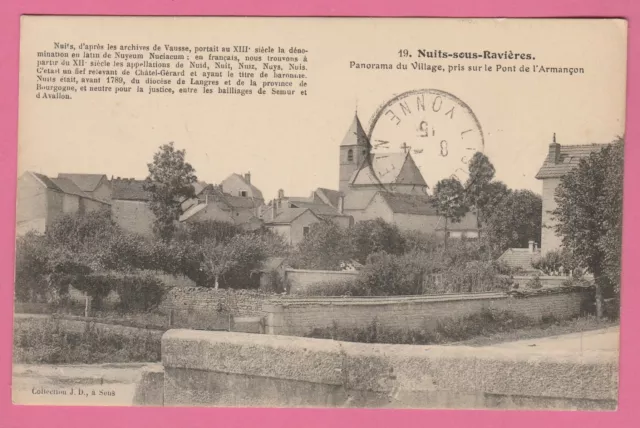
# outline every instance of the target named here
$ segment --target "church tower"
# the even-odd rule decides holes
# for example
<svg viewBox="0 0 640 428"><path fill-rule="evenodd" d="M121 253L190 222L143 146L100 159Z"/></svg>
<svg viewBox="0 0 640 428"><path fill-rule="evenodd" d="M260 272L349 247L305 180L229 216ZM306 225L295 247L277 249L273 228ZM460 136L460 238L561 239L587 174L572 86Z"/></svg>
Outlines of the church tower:
<svg viewBox="0 0 640 428"><path fill-rule="evenodd" d="M360 167L364 160L370 154L371 146L369 140L362 126L356 113L352 123L344 138L340 146L340 162L339 185L339 190L344 193L348 190L350 179L356 170Z"/></svg>

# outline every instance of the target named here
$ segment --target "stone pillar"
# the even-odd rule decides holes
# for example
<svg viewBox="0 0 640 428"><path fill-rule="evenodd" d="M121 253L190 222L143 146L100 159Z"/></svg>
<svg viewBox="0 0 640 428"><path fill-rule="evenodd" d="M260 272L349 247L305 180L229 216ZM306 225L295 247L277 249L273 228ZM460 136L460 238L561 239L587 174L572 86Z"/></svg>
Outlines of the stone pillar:
<svg viewBox="0 0 640 428"><path fill-rule="evenodd" d="M265 334L277 335L286 333L284 323L284 308L282 305L272 304L263 304L262 311L266 314L265 319Z"/></svg>

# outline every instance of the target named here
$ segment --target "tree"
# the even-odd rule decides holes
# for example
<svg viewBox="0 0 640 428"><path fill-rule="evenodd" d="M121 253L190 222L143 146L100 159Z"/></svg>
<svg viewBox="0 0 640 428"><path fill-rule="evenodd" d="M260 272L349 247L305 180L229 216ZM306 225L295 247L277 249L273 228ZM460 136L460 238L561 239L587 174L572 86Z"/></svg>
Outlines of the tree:
<svg viewBox="0 0 640 428"><path fill-rule="evenodd" d="M447 228L449 222L459 223L469 210L465 196L465 190L461 183L455 178L447 178L439 181L435 186L434 193L433 203L437 210L438 214L444 217L445 221L444 230L445 234L444 243L444 249L447 250L448 232Z"/></svg>
<svg viewBox="0 0 640 428"><path fill-rule="evenodd" d="M204 242L203 249L202 268L213 282L216 289L221 285L228 288L250 288L252 273L256 271L267 256L267 248L263 241L249 235L240 234L233 237L225 244L212 239Z"/></svg>
<svg viewBox="0 0 640 428"><path fill-rule="evenodd" d="M195 196L195 191L193 185L197 180L194 169L189 163L185 162L185 150L176 150L173 142L160 146L159 151L154 154L153 162L148 164L149 174L142 188L150 193L150 207L155 216L154 227L156 234L164 240L170 240L175 230L175 223L179 218L181 211L180 206L182 201Z"/></svg>
<svg viewBox="0 0 640 428"><path fill-rule="evenodd" d="M612 285L616 290L619 286L621 249L623 162L624 142L621 137L610 145L582 160L576 168L562 178L556 190L555 197L557 208L553 213L556 224L555 230L562 238L563 246L570 251L579 263L587 267L594 276L596 288L596 310L598 318L602 316L603 308L603 289Z"/></svg>
<svg viewBox="0 0 640 428"><path fill-rule="evenodd" d="M365 263L367 258L370 254L383 251L389 254L401 254L405 251L406 241L400 229L395 225L378 218L378 219L362 221L355 224L349 231L349 239L351 247L353 250L353 258L360 263Z"/></svg>
<svg viewBox="0 0 640 428"><path fill-rule="evenodd" d="M295 267L307 269L334 270L338 270L342 262L347 261L352 258L352 253L350 244L347 238L346 231L336 224L330 221L323 221L311 225L308 234L298 245L291 262Z"/></svg>
<svg viewBox="0 0 640 428"><path fill-rule="evenodd" d="M540 243L541 233L541 221L542 201L540 196L528 190L507 191L500 200L494 200L490 210L485 211L485 217L484 232L482 239L489 247L493 256L500 254L508 248L526 248L530 239Z"/></svg>
<svg viewBox="0 0 640 428"><path fill-rule="evenodd" d="M472 157L468 164L469 176L465 184L467 201L468 205L476 207L476 214L478 229L482 224L484 209L489 200L488 187L495 175L495 168L486 155L480 152L476 152Z"/></svg>

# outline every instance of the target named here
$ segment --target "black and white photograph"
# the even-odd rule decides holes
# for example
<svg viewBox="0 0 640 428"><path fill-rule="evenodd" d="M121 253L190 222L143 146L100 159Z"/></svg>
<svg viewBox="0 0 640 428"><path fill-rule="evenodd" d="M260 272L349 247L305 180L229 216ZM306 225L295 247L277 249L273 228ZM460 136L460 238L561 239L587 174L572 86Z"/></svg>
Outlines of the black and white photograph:
<svg viewBox="0 0 640 428"><path fill-rule="evenodd" d="M77 406L297 407L616 411L618 392L627 22L613 19L195 18L23 16L21 24L20 85L12 396L15 404Z"/></svg>

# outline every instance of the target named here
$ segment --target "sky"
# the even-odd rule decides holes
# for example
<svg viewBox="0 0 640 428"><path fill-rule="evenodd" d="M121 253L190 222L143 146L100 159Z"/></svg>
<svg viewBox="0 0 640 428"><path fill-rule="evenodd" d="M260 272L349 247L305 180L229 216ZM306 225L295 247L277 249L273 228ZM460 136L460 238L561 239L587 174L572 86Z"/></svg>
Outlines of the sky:
<svg viewBox="0 0 640 428"><path fill-rule="evenodd" d="M339 146L352 121L356 110L366 130L376 110L396 95L416 89L436 89L453 94L471 108L484 133L484 151L496 168L496 178L513 188L527 188L541 194L541 182L535 179L555 132L559 144L604 143L624 134L626 62L626 31L621 22L581 20L474 20L229 18L145 18L27 17L22 24L18 174L30 170L54 176L60 173L101 173L116 177L146 178L147 164L161 145L170 142L183 149L201 181L218 183L230 174L251 172L253 182L269 200L282 188L288 195L305 196L318 187L338 189ZM35 51L52 49L53 40L77 43L231 45L301 47L308 50L308 96L256 96L232 97L220 95L76 94L72 100L35 99ZM434 72L407 70L366 70L350 68L350 61L398 64L400 49L419 50L531 52L535 61L461 61L422 58L423 63L449 65L543 65L555 67L584 67L584 75L498 72ZM427 152L413 156L427 176L439 158Z"/></svg>

